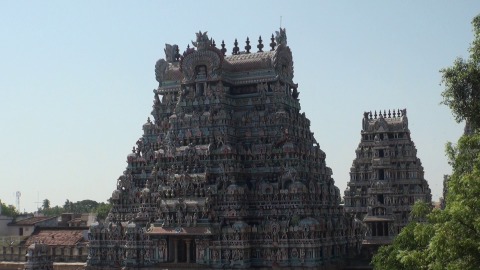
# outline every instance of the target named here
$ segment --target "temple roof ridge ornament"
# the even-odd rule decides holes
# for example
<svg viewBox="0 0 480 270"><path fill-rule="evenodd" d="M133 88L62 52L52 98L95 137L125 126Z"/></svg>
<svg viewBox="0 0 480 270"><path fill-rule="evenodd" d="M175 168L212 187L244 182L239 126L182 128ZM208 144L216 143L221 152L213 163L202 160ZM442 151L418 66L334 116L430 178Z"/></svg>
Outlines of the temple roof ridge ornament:
<svg viewBox="0 0 480 270"><path fill-rule="evenodd" d="M198 31L200 32L196 33L196 42L192 41L192 45L196 47L199 50L204 50L211 46L212 46L212 40L208 38L208 34L207 36L208 31L206 31L202 33L202 31Z"/></svg>
<svg viewBox="0 0 480 270"><path fill-rule="evenodd" d="M383 127L383 131L408 130L408 122L407 113L406 109L394 109L392 110L375 110L372 114L372 111L365 111L363 114L362 126L362 130L366 132L378 132L380 127Z"/></svg>
<svg viewBox="0 0 480 270"><path fill-rule="evenodd" d="M180 56L179 53L179 49L177 44L172 44L174 45L168 44L166 42L165 47L165 49L164 49L166 61L170 63L174 62L178 62Z"/></svg>
<svg viewBox="0 0 480 270"><path fill-rule="evenodd" d="M364 118L366 119L373 120L383 118L398 118L405 117L407 116L407 112L406 108L404 109L400 109L394 110L396 109L390 110L388 110L388 114L386 110L379 110L377 115L377 113L376 109L372 115L372 111L365 111L364 114Z"/></svg>
<svg viewBox="0 0 480 270"><path fill-rule="evenodd" d="M277 45L287 45L287 41L286 30L285 28L280 28L279 31L276 31L276 35L275 38Z"/></svg>

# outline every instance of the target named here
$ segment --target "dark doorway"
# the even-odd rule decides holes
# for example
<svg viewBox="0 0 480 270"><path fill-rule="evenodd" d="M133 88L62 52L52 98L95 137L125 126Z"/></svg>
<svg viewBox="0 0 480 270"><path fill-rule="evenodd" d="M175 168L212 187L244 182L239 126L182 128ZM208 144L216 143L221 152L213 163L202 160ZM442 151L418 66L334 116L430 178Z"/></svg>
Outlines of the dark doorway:
<svg viewBox="0 0 480 270"><path fill-rule="evenodd" d="M382 194L378 194L377 197L377 201L382 204L384 204L384 195Z"/></svg>
<svg viewBox="0 0 480 270"><path fill-rule="evenodd" d="M191 242L190 247L190 263L196 263L196 246L194 238Z"/></svg>
<svg viewBox="0 0 480 270"><path fill-rule="evenodd" d="M186 244L184 240L178 240L178 262L184 263L187 262L187 249Z"/></svg>

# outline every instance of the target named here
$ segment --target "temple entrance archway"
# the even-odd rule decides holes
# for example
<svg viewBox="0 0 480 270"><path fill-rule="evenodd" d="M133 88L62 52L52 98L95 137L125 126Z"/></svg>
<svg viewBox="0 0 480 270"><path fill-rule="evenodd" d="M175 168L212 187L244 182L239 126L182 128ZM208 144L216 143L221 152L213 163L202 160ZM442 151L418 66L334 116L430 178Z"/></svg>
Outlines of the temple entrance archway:
<svg viewBox="0 0 480 270"><path fill-rule="evenodd" d="M196 245L194 239L190 238L174 237L168 237L167 242L168 240L169 251L168 258L168 262L179 263L196 263Z"/></svg>

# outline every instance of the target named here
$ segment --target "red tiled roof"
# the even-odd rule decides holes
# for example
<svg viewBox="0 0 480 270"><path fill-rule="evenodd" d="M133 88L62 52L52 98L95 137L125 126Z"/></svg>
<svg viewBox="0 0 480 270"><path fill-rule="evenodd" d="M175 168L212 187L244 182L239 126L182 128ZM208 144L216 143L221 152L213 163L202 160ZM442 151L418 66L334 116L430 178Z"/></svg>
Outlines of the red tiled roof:
<svg viewBox="0 0 480 270"><path fill-rule="evenodd" d="M12 223L9 225L24 226L31 226L36 224L37 223L48 220L53 219L58 217L32 217L30 218L24 219L17 222Z"/></svg>
<svg viewBox="0 0 480 270"><path fill-rule="evenodd" d="M64 229L58 230L44 229L40 229L29 237L26 242L27 247L28 246L36 242L38 242L53 246L73 246L78 243L83 241L83 231L86 229L67 229L69 230Z"/></svg>

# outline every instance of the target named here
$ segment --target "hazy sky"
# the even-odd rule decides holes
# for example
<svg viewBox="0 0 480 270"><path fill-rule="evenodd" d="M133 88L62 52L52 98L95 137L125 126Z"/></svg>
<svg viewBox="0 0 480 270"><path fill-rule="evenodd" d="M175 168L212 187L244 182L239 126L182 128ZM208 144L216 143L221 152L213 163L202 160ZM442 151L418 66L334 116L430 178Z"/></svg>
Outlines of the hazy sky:
<svg viewBox="0 0 480 270"><path fill-rule="evenodd" d="M164 57L164 43L178 44L182 52L200 29L219 43L224 39L230 55L235 37L244 46L244 40L249 36L255 49L259 34L266 40L282 25L287 30L288 44L293 52L295 80L299 85L301 107L311 121L311 128L327 157L326 164L333 169L335 182L343 193L349 178L349 172L360 138L361 122L364 111L399 108L407 108L412 139L415 143L435 200L441 196L443 176L451 171L444 154L444 146L447 141L456 141L463 131L463 125L455 122L448 107L440 104L442 87L440 69L451 65L456 57L468 57L468 48L473 36L470 22L480 11L480 1L242 1L0 1L0 139L2 143L0 159L0 200L15 205L15 192L21 191L20 208L29 211L35 210L38 202L48 197L52 205L63 205L66 200L75 201L86 199L106 201L116 186L116 180L126 167L126 156L142 133L142 126L150 115L153 102L153 89L158 86L154 74L155 61Z"/></svg>

